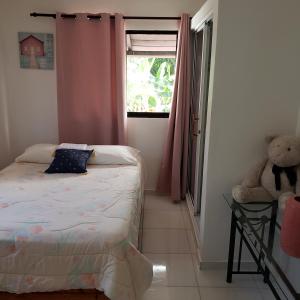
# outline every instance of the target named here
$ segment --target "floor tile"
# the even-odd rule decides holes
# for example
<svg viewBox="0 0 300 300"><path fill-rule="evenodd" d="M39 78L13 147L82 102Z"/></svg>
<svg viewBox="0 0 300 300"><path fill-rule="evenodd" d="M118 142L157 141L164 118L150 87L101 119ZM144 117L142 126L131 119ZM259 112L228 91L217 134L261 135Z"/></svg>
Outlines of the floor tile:
<svg viewBox="0 0 300 300"><path fill-rule="evenodd" d="M222 269L208 270L200 270L197 265L196 268L196 275L199 287L213 287L220 288L224 287L228 288L247 287L257 289L257 285L255 281L251 275L233 275L233 278L232 283L227 283L226 280L226 270Z"/></svg>
<svg viewBox="0 0 300 300"><path fill-rule="evenodd" d="M153 270L154 276L152 286L197 286L197 282L191 254L149 254L145 253L146 257L148 257L153 264Z"/></svg>
<svg viewBox="0 0 300 300"><path fill-rule="evenodd" d="M144 215L144 225L143 225L145 229L150 228L171 229L184 229L185 225L183 217L181 210L166 211L168 210L154 212L151 210L145 210Z"/></svg>
<svg viewBox="0 0 300 300"><path fill-rule="evenodd" d="M192 225L189 213L189 211L184 209L185 210L182 210L183 219L185 228L188 229L192 229Z"/></svg>
<svg viewBox="0 0 300 300"><path fill-rule="evenodd" d="M165 210L169 210L167 211L174 210L181 210L182 208L182 204L180 203L173 203L169 196L163 196L151 194L146 194L145 197L145 205L144 209L147 210L160 210L158 211Z"/></svg>
<svg viewBox="0 0 300 300"><path fill-rule="evenodd" d="M153 264L154 277L151 288L147 291L142 300L199 300L201 295L201 300L270 300L274 299L268 289L262 289L260 284L257 283L258 279L254 279L253 275L235 275L232 284L226 284L226 270L200 270L198 266L196 257L197 247L187 206L185 202L178 204L174 204L169 197L157 195L153 193L146 194L144 217L143 251Z"/></svg>
<svg viewBox="0 0 300 300"><path fill-rule="evenodd" d="M265 283L262 275L253 275L254 281L255 279L256 284L259 289L267 289L269 288L267 284Z"/></svg>
<svg viewBox="0 0 300 300"><path fill-rule="evenodd" d="M145 294L142 300L199 300L200 296L199 295L198 288L194 287L151 287Z"/></svg>
<svg viewBox="0 0 300 300"><path fill-rule="evenodd" d="M271 291L271 290L268 284L264 283L262 275L258 275L254 277L257 285L257 288L261 291L264 300L271 300L275 299L275 297ZM287 288L284 284L281 284L281 288L278 288L278 287L275 280L274 281L274 276L271 276L271 281L282 299L292 299L294 298ZM295 282L294 284L294 288L295 286L297 291L297 282ZM281 282L279 278L277 282ZM298 282L299 284L299 279Z"/></svg>
<svg viewBox="0 0 300 300"><path fill-rule="evenodd" d="M249 288L210 288L200 287L200 292L201 300L261 300L263 299L257 289Z"/></svg>
<svg viewBox="0 0 300 300"><path fill-rule="evenodd" d="M276 300L275 296L273 294L269 288L267 289L260 290L261 295L263 300Z"/></svg>
<svg viewBox="0 0 300 300"><path fill-rule="evenodd" d="M143 252L146 253L189 253L191 252L187 235L186 230L178 229L145 229L143 233Z"/></svg>
<svg viewBox="0 0 300 300"><path fill-rule="evenodd" d="M195 238L194 234L192 230L187 230L187 234L190 247L192 253L196 253L197 251L197 247Z"/></svg>

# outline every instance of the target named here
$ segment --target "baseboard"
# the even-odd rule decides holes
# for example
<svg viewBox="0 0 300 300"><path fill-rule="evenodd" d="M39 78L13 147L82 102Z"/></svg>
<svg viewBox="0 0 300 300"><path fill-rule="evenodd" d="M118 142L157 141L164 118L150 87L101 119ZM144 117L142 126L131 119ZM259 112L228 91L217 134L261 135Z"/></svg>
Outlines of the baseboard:
<svg viewBox="0 0 300 300"><path fill-rule="evenodd" d="M188 209L189 215L188 213L193 229L193 233L195 238L197 250L197 256L199 265L202 260L201 257L201 253L200 251L201 247L200 236L200 232L198 226L194 217L194 208L192 204L192 199L191 199L189 194L186 194L186 202Z"/></svg>

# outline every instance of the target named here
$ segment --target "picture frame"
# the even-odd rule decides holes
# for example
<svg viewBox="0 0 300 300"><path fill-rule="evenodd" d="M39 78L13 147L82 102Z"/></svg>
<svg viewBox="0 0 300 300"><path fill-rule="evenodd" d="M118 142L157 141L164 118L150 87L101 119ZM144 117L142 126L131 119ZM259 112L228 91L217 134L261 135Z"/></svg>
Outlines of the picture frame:
<svg viewBox="0 0 300 300"><path fill-rule="evenodd" d="M54 41L53 34L49 33L42 33L22 32L18 32L19 53L20 59L20 68L29 69L34 69L49 70L54 69Z"/></svg>

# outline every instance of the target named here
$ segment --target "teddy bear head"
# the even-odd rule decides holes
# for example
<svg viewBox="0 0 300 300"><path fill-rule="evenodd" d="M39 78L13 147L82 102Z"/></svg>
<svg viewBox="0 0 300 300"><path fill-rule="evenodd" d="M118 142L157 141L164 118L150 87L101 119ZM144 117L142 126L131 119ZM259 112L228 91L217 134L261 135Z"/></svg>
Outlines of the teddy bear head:
<svg viewBox="0 0 300 300"><path fill-rule="evenodd" d="M300 138L294 136L283 135L279 136L273 137L268 137L267 140L269 142L268 151L268 156L272 163L280 167L289 167L296 166L300 164Z"/></svg>

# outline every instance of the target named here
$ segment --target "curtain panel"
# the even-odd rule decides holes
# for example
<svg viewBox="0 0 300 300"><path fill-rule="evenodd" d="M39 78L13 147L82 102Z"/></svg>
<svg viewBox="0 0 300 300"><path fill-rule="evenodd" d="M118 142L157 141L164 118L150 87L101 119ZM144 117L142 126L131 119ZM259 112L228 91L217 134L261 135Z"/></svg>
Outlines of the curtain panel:
<svg viewBox="0 0 300 300"><path fill-rule="evenodd" d="M96 144L127 144L127 139L126 135L125 76L126 53L124 21L122 15L116 14L114 19L104 12L99 19L88 19L86 14L77 14L75 19L63 18L57 13L56 25L57 73L59 138L61 142Z"/></svg>
<svg viewBox="0 0 300 300"><path fill-rule="evenodd" d="M190 41L190 19L188 14L183 14L181 17L178 40L178 44L176 62L176 71L172 104L169 120L167 136L157 185L157 191L169 194L173 201L177 202L185 198L187 183L187 168L188 146L189 125L190 103L190 84L191 64Z"/></svg>

